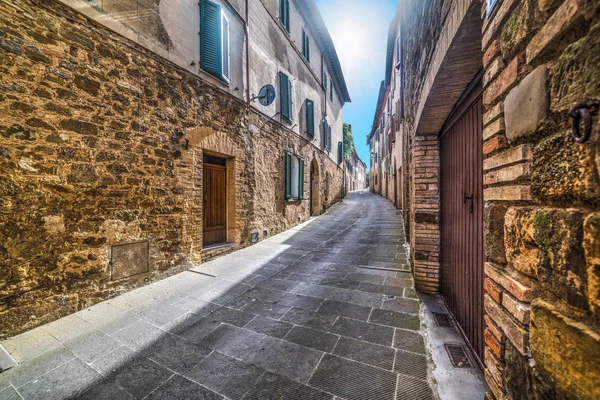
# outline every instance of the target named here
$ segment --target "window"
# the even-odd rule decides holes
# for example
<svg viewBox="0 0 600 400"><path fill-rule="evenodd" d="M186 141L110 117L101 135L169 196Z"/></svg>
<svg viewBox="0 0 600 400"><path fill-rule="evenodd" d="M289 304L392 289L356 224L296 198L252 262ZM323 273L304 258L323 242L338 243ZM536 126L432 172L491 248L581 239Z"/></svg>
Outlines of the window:
<svg viewBox="0 0 600 400"><path fill-rule="evenodd" d="M306 111L306 133L311 136L314 137L314 105L313 101L306 99L306 103L305 107Z"/></svg>
<svg viewBox="0 0 600 400"><path fill-rule="evenodd" d="M304 29L302 29L302 53L306 61L310 62L310 41L308 36Z"/></svg>
<svg viewBox="0 0 600 400"><path fill-rule="evenodd" d="M286 151L285 158L285 199L296 199L300 200L304 199L304 159Z"/></svg>
<svg viewBox="0 0 600 400"><path fill-rule="evenodd" d="M338 163L341 163L343 160L343 144L340 140L338 143Z"/></svg>
<svg viewBox="0 0 600 400"><path fill-rule="evenodd" d="M200 34L200 54L201 58L200 63L201 68L216 77L229 83L230 76L229 31L229 22L219 5L208 0L203 0L200 4L201 21Z"/></svg>
<svg viewBox="0 0 600 400"><path fill-rule="evenodd" d="M326 92L327 90L327 75L325 71L323 71L323 88Z"/></svg>
<svg viewBox="0 0 600 400"><path fill-rule="evenodd" d="M288 33L290 32L290 17L289 4L289 0L281 0L279 1L279 5L280 21L281 23Z"/></svg>
<svg viewBox="0 0 600 400"><path fill-rule="evenodd" d="M331 78L330 83L330 101L334 102L333 101L333 81Z"/></svg>
<svg viewBox="0 0 600 400"><path fill-rule="evenodd" d="M288 76L281 71L279 74L280 107L280 113L282 117L288 120L291 120L292 110L292 88L291 83Z"/></svg>
<svg viewBox="0 0 600 400"><path fill-rule="evenodd" d="M327 148L331 153L332 147L332 129L331 125L329 125L327 131Z"/></svg>
<svg viewBox="0 0 600 400"><path fill-rule="evenodd" d="M489 16L493 10L495 5L496 4L498 0L487 0L486 3L486 16Z"/></svg>
<svg viewBox="0 0 600 400"><path fill-rule="evenodd" d="M322 128L323 134L323 144L324 148L329 150L330 152L331 150L331 127L332 126L328 125L326 118L325 120L323 120Z"/></svg>

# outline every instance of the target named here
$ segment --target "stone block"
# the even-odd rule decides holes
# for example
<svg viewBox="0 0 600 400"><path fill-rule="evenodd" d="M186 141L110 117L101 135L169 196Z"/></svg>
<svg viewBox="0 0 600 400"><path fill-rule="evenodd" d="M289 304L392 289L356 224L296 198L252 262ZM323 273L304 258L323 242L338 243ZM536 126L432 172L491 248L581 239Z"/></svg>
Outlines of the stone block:
<svg viewBox="0 0 600 400"><path fill-rule="evenodd" d="M516 321L497 303L488 295L484 295L484 306L485 312L498 326L502 330L506 336L513 344L517 348L521 354L527 354L529 343L529 334L520 323Z"/></svg>
<svg viewBox="0 0 600 400"><path fill-rule="evenodd" d="M502 298L502 304L508 312L520 322L525 325L528 325L530 321L530 308L529 304L524 303L520 302L511 296L506 293Z"/></svg>
<svg viewBox="0 0 600 400"><path fill-rule="evenodd" d="M581 211L573 209L538 208L534 207L514 208L510 207L506 214L505 221L505 236L507 260L517 270L542 282L546 288L561 298L575 306L587 309L584 253L582 248L583 232L583 215Z"/></svg>
<svg viewBox="0 0 600 400"><path fill-rule="evenodd" d="M534 36L527 46L526 51L526 58L528 64L544 53L547 48L554 42L559 39L562 35L576 23L581 15L580 11L579 0L567 0L562 4L546 23L542 29Z"/></svg>
<svg viewBox="0 0 600 400"><path fill-rule="evenodd" d="M538 143L533 150L533 157L531 181L532 192L538 200L546 202L557 202L571 204L575 201L600 205L600 177L598 171L600 160L598 153L592 145L576 145L569 130L546 138Z"/></svg>
<svg viewBox="0 0 600 400"><path fill-rule="evenodd" d="M587 298L590 309L596 318L600 318L600 213L592 213L584 220L584 237L583 246L585 253L587 277Z"/></svg>
<svg viewBox="0 0 600 400"><path fill-rule="evenodd" d="M600 45L600 24L596 23L590 30L588 34L565 48L553 67L550 84L551 102L550 107L553 112L566 112L574 104L587 99L597 98L600 79L597 72L600 64L600 54L597 50Z"/></svg>
<svg viewBox="0 0 600 400"><path fill-rule="evenodd" d="M548 75L547 67L543 65L537 68L528 75L515 87L510 91L506 97L504 104L504 108L506 128L506 135L510 143L511 142L535 132L540 122L546 117L549 101L546 86Z"/></svg>
<svg viewBox="0 0 600 400"><path fill-rule="evenodd" d="M486 125L493 121L494 120L498 117L503 115L504 109L503 110L504 104L505 103L501 102L486 110L483 116L483 124Z"/></svg>
<svg viewBox="0 0 600 400"><path fill-rule="evenodd" d="M600 386L597 379L600 375L600 335L587 325L576 321L562 314L550 304L542 300L536 300L532 303L531 326L531 351L536 364L554 384L556 392L558 398L596 399L600 398Z"/></svg>
<svg viewBox="0 0 600 400"><path fill-rule="evenodd" d="M487 172L484 176L484 185L490 185L498 183L510 182L520 180L529 177L531 170L531 166L528 162L527 164L519 164L506 167L495 171Z"/></svg>
<svg viewBox="0 0 600 400"><path fill-rule="evenodd" d="M487 260L500 263L506 263L506 257L504 239L504 220L507 209L507 205L486 201L484 208L484 249Z"/></svg>
<svg viewBox="0 0 600 400"><path fill-rule="evenodd" d="M484 170L488 170L492 169L513 163L524 161L532 159L532 149L530 145L524 144L516 147L512 147L504 151L485 160L484 161Z"/></svg>
<svg viewBox="0 0 600 400"><path fill-rule="evenodd" d="M496 302L501 303L502 303L502 289L496 284L491 280L489 278L485 278L484 283L484 288L485 292L491 296Z"/></svg>
<svg viewBox="0 0 600 400"><path fill-rule="evenodd" d="M526 2L521 1L518 5L512 12L503 27L500 36L500 46L502 55L507 59L513 58L522 48L531 31L530 20L530 14L529 2L525 1Z"/></svg>
<svg viewBox="0 0 600 400"><path fill-rule="evenodd" d="M553 383L545 376L543 375L535 365L535 361L531 359L528 355L523 355L508 341L505 347L505 371L504 369L506 398L517 399L540 400L555 399L557 398L552 388Z"/></svg>

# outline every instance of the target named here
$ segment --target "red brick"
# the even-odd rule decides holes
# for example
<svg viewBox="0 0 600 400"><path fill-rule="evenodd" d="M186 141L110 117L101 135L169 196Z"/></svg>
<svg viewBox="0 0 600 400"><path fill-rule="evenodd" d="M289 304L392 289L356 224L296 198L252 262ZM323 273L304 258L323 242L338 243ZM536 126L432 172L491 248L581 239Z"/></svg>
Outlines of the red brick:
<svg viewBox="0 0 600 400"><path fill-rule="evenodd" d="M502 301L502 292L501 288L488 278L485 278L484 283L484 288L485 290L496 302L501 303Z"/></svg>
<svg viewBox="0 0 600 400"><path fill-rule="evenodd" d="M486 328L484 332L484 340L486 345L498 359L504 359L504 346L493 334L490 330Z"/></svg>
<svg viewBox="0 0 600 400"><path fill-rule="evenodd" d="M511 294L518 300L524 302L531 302L536 295L536 291L511 276L505 271L493 264L488 262L489 263L485 263L485 274L494 281L501 286Z"/></svg>
<svg viewBox="0 0 600 400"><path fill-rule="evenodd" d="M491 82L484 92L483 99L485 106L491 106L495 101L499 97L505 93L505 91L515 83L518 75L519 59L515 58L510 63L495 80Z"/></svg>
<svg viewBox="0 0 600 400"><path fill-rule="evenodd" d="M500 41L497 39L493 41L484 54L483 59L483 66L486 70L491 61L498 55L500 54Z"/></svg>
<svg viewBox="0 0 600 400"><path fill-rule="evenodd" d="M494 152L507 147L508 143L505 135L500 135L496 136L490 140L486 141L483 146L483 153L486 155L490 154Z"/></svg>
<svg viewBox="0 0 600 400"><path fill-rule="evenodd" d="M487 327L494 335L497 339L499 342L503 344L506 338L505 336L499 327L493 322L489 316L485 315L484 318L485 323Z"/></svg>

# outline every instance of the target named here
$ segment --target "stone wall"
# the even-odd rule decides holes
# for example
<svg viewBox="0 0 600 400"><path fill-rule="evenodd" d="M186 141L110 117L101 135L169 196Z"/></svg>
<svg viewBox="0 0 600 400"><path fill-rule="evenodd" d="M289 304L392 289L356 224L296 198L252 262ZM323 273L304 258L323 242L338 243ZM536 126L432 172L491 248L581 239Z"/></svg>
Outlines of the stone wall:
<svg viewBox="0 0 600 400"><path fill-rule="evenodd" d="M599 293L600 272L599 221L600 197L599 156L600 146L598 118L594 116L592 138L580 144L573 140L569 108L579 102L597 102L600 98L598 74L600 63L598 44L600 29L600 1L556 0L500 0L490 17L485 19L482 40L484 55L484 145L485 251L487 256L485 290L486 329L485 374L491 391L490 398L566 398L591 399L600 397L600 334Z"/></svg>
<svg viewBox="0 0 600 400"><path fill-rule="evenodd" d="M18 0L0 3L0 314L2 337L10 336L180 270L202 259L202 157L204 152L227 157L228 199L228 239L238 247L251 244L251 232L276 234L309 218L309 164L315 158L319 167L321 209L327 209L340 200L343 177L340 167L317 147L265 115L247 107L240 100L165 59L55 1ZM149 244L149 271L123 280L111 280L110 256L112 244L147 240ZM305 158L305 201L284 200L284 151L291 151Z"/></svg>

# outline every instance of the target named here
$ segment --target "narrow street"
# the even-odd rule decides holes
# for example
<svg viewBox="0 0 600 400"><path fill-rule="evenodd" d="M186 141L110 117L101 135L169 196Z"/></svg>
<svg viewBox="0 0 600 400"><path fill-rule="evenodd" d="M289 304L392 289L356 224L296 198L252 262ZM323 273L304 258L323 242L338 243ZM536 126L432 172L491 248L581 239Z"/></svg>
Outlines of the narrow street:
<svg viewBox="0 0 600 400"><path fill-rule="evenodd" d="M20 363L0 376L1 399L19 398L16 392L25 399L52 399L74 397L93 399L219 399L431 399L434 394L428 382L428 365L424 343L420 330L419 306L408 269L401 216L387 200L365 191L350 193L344 201L324 215L260 243L110 300L1 343ZM407 270L403 272L389 271L385 268Z"/></svg>

